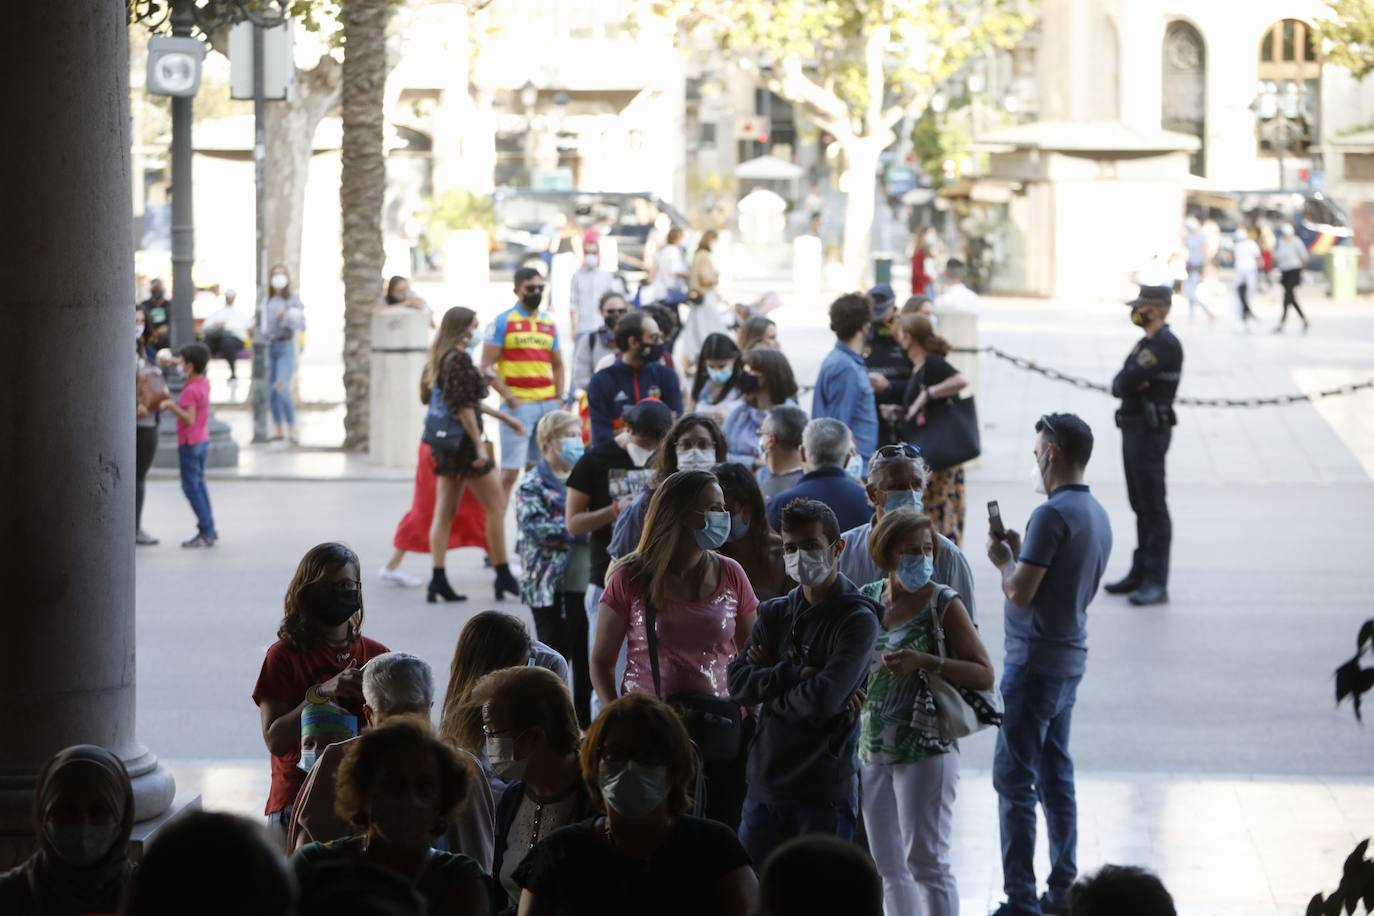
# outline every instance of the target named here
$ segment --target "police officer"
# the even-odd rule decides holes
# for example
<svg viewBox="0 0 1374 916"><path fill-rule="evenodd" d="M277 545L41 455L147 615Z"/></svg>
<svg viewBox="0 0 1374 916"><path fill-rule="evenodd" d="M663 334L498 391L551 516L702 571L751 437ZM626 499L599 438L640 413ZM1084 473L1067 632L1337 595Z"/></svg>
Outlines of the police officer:
<svg viewBox="0 0 1374 916"><path fill-rule="evenodd" d="M1183 356L1182 346L1165 322L1172 302L1171 286L1142 286L1137 298L1129 302L1132 322L1143 329L1146 335L1135 345L1112 384L1112 394L1122 400L1115 419L1122 432L1124 466L1129 502L1137 517L1137 544L1129 573L1122 579L1104 586L1109 594L1128 594L1131 605L1144 606L1166 603L1172 525L1166 502L1165 460L1176 418L1173 405L1181 375Z"/></svg>
<svg viewBox="0 0 1374 916"><path fill-rule="evenodd" d="M894 291L889 284L881 283L871 288L868 294L872 304L873 322L866 338L863 357L875 394L875 407L878 412L879 434L879 445L894 444L903 441L894 423L885 421L882 416L884 405L901 405L907 384L913 372L913 365L895 338L895 321L897 314Z"/></svg>

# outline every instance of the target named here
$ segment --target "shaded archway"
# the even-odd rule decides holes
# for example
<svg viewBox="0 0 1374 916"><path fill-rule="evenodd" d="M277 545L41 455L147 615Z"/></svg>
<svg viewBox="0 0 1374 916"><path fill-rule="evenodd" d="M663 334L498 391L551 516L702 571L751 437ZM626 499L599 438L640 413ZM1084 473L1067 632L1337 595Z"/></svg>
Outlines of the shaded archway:
<svg viewBox="0 0 1374 916"><path fill-rule="evenodd" d="M1274 156L1280 153L1301 156L1309 154L1320 138L1321 68L1321 41L1310 25L1300 20L1284 19L1267 28L1261 40L1257 66L1257 75L1265 100L1259 107L1258 149L1261 155Z"/></svg>
<svg viewBox="0 0 1374 916"><path fill-rule="evenodd" d="M1190 156L1190 171L1199 177L1206 174L1206 54L1204 42L1197 29L1186 21L1173 21L1167 27L1162 48L1162 101L1161 124L1163 129L1197 137L1201 145Z"/></svg>

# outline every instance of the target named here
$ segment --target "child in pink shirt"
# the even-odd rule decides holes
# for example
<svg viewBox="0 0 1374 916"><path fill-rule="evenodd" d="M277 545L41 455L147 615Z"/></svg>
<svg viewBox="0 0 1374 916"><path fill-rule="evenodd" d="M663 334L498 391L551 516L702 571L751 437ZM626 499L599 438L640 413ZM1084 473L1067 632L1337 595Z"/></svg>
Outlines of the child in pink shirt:
<svg viewBox="0 0 1374 916"><path fill-rule="evenodd" d="M197 518L198 534L181 545L185 548L213 547L218 538L204 477L209 442L210 388L205 374L209 359L209 350L199 343L184 346L180 352L181 365L187 380L178 401L165 400L160 408L172 411L177 418L178 453L182 488Z"/></svg>

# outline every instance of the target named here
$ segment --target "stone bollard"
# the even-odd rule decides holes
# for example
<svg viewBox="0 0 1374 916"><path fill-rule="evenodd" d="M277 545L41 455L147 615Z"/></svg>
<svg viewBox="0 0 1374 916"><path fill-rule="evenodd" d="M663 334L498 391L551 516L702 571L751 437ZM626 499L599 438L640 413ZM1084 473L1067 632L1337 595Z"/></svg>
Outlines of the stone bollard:
<svg viewBox="0 0 1374 916"><path fill-rule="evenodd" d="M936 333L945 338L955 350L978 347L978 317L975 312L962 309L942 309L935 312L937 322ZM950 364L967 378L969 385L960 395L964 397L978 397L979 354L953 352L948 357Z"/></svg>
<svg viewBox="0 0 1374 916"><path fill-rule="evenodd" d="M419 399L420 378L427 358L429 338L427 323L422 311L402 306L393 306L377 312L373 319L370 394L369 459L372 464L386 467L409 468L414 466L418 440L422 432L426 409Z"/></svg>

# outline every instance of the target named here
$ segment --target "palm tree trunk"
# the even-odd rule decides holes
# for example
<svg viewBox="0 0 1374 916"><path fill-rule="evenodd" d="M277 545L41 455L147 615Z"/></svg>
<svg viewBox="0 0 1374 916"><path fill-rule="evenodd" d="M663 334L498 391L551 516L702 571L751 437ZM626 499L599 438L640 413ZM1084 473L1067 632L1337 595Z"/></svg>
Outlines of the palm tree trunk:
<svg viewBox="0 0 1374 916"><path fill-rule="evenodd" d="M384 89L387 72L385 33L389 11L389 0L350 0L342 5L345 55L343 64L342 119L343 126L340 199L342 215L343 270L345 301L343 372L346 405L344 448L363 451L368 447L371 328L372 311L381 298L384 263L382 219L386 175L384 149Z"/></svg>

